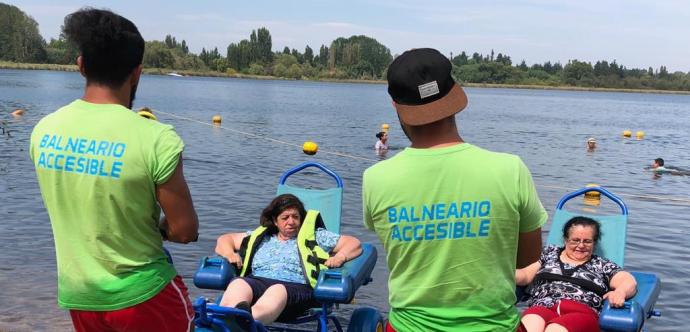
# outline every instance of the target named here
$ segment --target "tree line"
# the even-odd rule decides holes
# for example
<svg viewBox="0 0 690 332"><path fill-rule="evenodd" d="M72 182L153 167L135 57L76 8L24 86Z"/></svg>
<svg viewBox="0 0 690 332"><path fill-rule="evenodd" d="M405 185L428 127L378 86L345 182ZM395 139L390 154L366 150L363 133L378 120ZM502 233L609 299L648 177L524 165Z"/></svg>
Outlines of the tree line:
<svg viewBox="0 0 690 332"><path fill-rule="evenodd" d="M164 41L147 41L143 63L146 68L157 68L167 70L272 76L294 79L346 79L379 80L385 78L386 68L393 58L389 49L375 39L364 35L338 38L327 45L323 44L316 50L307 45L302 51L285 46L281 51L275 51L270 32L266 27L262 27L252 31L247 39L230 43L226 49L205 48L198 54L191 53L185 40L178 41L174 36L167 35ZM614 61L599 60L594 63L573 59L564 64L548 61L542 64L527 65L525 61L515 64L509 55L492 51L488 54L474 53L470 56L465 52L449 57L453 65L453 75L459 82L501 84L562 86L597 87L631 89L690 90L690 73L680 72L670 73L666 67L640 69L634 68L630 69ZM0 60L27 63L74 64L78 52L62 35L47 42L40 36L37 22L15 6L0 3Z"/></svg>

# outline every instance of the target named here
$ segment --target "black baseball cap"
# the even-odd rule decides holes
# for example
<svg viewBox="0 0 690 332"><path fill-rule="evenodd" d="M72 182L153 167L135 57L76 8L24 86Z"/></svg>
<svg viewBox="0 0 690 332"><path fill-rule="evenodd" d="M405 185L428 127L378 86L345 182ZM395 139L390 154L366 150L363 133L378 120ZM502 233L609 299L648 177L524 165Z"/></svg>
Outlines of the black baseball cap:
<svg viewBox="0 0 690 332"><path fill-rule="evenodd" d="M408 50L396 58L390 65L387 72L388 92L394 101L397 112L402 122L411 125L422 125L434 122L453 115L463 110L466 106L468 101L465 92L454 80L451 75L452 65L448 59L437 50L429 48Z"/></svg>

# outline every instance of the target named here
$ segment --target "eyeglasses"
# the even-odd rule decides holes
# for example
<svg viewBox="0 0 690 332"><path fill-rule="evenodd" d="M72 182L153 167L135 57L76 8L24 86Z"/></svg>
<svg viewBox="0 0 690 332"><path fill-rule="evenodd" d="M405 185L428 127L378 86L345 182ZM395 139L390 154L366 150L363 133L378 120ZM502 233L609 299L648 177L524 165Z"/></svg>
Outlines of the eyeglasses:
<svg viewBox="0 0 690 332"><path fill-rule="evenodd" d="M585 246L592 246L594 243L594 241L590 239L569 239L566 241L569 245L578 246L579 244L583 244Z"/></svg>

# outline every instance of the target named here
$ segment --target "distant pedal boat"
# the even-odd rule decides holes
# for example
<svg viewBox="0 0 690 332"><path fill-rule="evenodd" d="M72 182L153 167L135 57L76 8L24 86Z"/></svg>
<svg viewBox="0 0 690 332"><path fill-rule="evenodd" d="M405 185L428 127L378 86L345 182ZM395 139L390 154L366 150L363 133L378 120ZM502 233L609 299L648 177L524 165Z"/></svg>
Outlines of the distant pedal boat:
<svg viewBox="0 0 690 332"><path fill-rule="evenodd" d="M171 72L166 75L170 76L179 77L183 77L185 76L175 72Z"/></svg>

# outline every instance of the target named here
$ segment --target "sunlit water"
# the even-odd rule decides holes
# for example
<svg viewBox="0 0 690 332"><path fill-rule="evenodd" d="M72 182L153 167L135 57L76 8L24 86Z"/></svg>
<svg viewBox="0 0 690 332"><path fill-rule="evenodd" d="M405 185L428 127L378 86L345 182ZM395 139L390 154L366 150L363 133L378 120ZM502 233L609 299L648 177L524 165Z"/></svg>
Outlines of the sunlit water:
<svg viewBox="0 0 690 332"><path fill-rule="evenodd" d="M342 233L353 234L382 250L375 235L361 226L361 172L379 159L374 152L375 134L383 122L391 124L389 157L409 144L399 127L384 85L319 83L295 81L267 81L186 77L144 76L140 84L136 107L144 106L209 123L215 113L223 117L223 129L158 113L160 120L173 125L186 143L184 168L201 224L199 242L187 245L167 244L194 298L201 295L216 296L214 292L194 288L191 278L201 257L212 252L217 237L224 232L249 230L257 226L259 210L272 198L281 172L308 159L324 163L342 176L345 184ZM662 280L662 294L657 306L664 316L652 319L647 326L654 331L677 331L690 309L690 253L688 224L690 212L690 177L665 175L655 178L643 168L660 155L671 165L690 169L690 96L614 93L484 89L467 89L470 106L457 117L464 140L488 149L520 155L533 173L542 201L550 214L561 195L590 183L598 183L621 195L631 209L626 262L628 269L658 272ZM68 314L56 306L56 271L53 240L49 220L42 203L28 151L30 131L41 117L81 96L84 80L76 73L0 70L0 120L6 133L0 136L0 330L70 330ZM344 320L357 305L371 305L387 313L386 262L380 254L373 283L357 293L357 304L340 306ZM298 145L309 139L319 143L320 152L309 158L297 147L248 136L236 131L247 132ZM297 176L297 183L329 184L328 179L318 176ZM643 140L625 139L620 136L625 129L647 133ZM599 148L587 153L585 143L588 136L596 136ZM28 110L23 118L14 118L8 113L17 108ZM338 156L326 152L336 152L361 158ZM582 208L577 201L572 208Z"/></svg>

